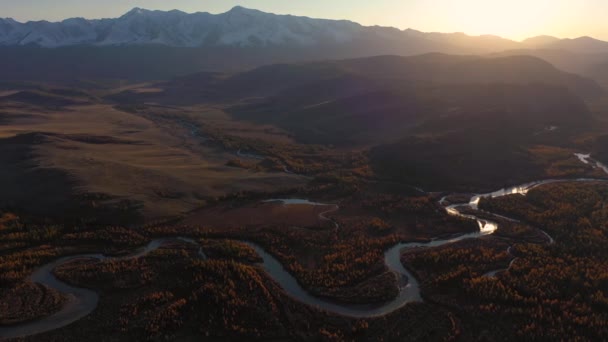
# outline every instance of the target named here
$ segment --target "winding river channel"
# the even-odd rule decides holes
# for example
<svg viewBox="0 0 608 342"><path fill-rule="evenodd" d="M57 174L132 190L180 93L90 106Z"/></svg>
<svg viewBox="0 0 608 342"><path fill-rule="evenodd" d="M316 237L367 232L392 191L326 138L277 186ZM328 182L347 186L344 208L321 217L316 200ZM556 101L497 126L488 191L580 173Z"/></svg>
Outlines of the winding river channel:
<svg viewBox="0 0 608 342"><path fill-rule="evenodd" d="M581 182L598 181L598 179L552 179L528 183L498 190L494 192L472 196L468 202L448 205L445 197L441 199L440 203L450 215L460 216L477 221L479 228L477 232L459 235L444 239L433 239L428 242L406 242L397 244L385 251L384 257L386 266L397 278L399 289L399 295L390 301L380 305L350 305L337 303L314 296L307 292L279 261L257 244L243 241L254 249L262 258L261 268L292 298L306 304L340 315L357 318L374 317L385 315L413 302L422 302L418 280L401 263L401 256L404 251L414 248L431 248L453 243L467 239L474 239L493 234L498 228L498 223L478 217L470 213L478 210L478 204L482 198L495 198L515 194L526 195L531 189L546 184L560 182ZM121 257L110 257L99 254L87 254L64 257L38 268L29 278L30 281L44 285L65 295L67 301L61 310L49 316L30 322L12 326L0 327L0 338L12 338L29 336L64 327L85 317L95 310L99 301L98 293L91 290L72 286L56 278L52 272L56 267L78 259L91 258L106 261L137 258L145 256L170 241L180 240L199 246L199 257L206 260L206 255L197 241L184 237L173 237L154 240L134 254ZM339 228L337 223L323 215L339 209L337 205L312 202L302 199L273 199L265 202L281 202L285 205L301 204L321 206L332 206L331 210L321 213L319 218L333 222ZM587 155L576 155L582 162L601 168L608 173L608 168L593 160ZM485 275L491 277L507 269L491 271ZM545 232L543 232L547 237L547 244L553 243L553 239ZM505 217L493 215L504 219L516 221Z"/></svg>

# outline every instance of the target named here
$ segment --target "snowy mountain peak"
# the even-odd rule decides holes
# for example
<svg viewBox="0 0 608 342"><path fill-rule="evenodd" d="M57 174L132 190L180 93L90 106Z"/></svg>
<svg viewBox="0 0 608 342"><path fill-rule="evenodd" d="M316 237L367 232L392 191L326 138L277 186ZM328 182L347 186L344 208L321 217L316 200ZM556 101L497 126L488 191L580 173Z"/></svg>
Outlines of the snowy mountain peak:
<svg viewBox="0 0 608 342"><path fill-rule="evenodd" d="M151 11L137 7L134 8L122 16L123 17L127 17L137 15L141 15L146 13L151 12Z"/></svg>
<svg viewBox="0 0 608 342"><path fill-rule="evenodd" d="M236 6L231 9L228 12L224 13L225 15L236 14L257 15L261 15L276 16L278 16L273 14L264 12L254 9L247 8L242 6Z"/></svg>
<svg viewBox="0 0 608 342"><path fill-rule="evenodd" d="M0 22L0 45L22 45L33 44L45 47L57 47L75 45L117 46L128 45L162 45L184 47L221 46L275 46L280 45L311 46L317 44L333 44L351 41L362 27L354 23L343 21L320 20L300 17L270 14L240 6L236 6L226 13L215 15L207 13L196 13L190 14L175 10L167 12L147 10L137 7L117 19L88 20L80 18L70 19L58 23L40 22L21 23L5 20Z"/></svg>
<svg viewBox="0 0 608 342"><path fill-rule="evenodd" d="M236 5L238 6L235 6L226 13L238 12L240 12L255 11L250 9L249 9L242 6Z"/></svg>
<svg viewBox="0 0 608 342"><path fill-rule="evenodd" d="M404 31L394 28L376 26L368 27L346 20L331 20L285 15L276 15L240 6L236 6L227 12L215 15L202 12L189 14L178 10L167 11L149 10L137 7L118 18L112 19L89 20L81 18L73 18L58 22L41 21L21 23L9 18L0 20L0 46L36 45L50 48L79 45L104 46L159 45L177 47L212 47L223 46L246 47L338 47L342 45L355 43L372 50L382 46L392 47L388 51L400 51L401 46L413 52L424 51L458 51L463 47L482 53L520 48L524 45L494 36L471 37L463 33L452 34L426 33L410 29ZM608 50L608 43L584 37L578 39L553 42L568 50L580 47L592 52L603 52ZM552 40L542 38L527 42L546 45Z"/></svg>

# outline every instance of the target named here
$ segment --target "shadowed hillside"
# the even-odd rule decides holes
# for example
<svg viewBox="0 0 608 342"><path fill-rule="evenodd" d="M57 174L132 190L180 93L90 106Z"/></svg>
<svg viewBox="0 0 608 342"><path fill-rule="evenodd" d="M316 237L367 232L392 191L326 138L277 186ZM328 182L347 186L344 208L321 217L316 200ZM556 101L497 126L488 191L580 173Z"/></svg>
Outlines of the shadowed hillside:
<svg viewBox="0 0 608 342"><path fill-rule="evenodd" d="M465 125L474 120L483 120L484 124L509 120L517 124L519 130L536 131L549 126L572 126L588 124L588 110L580 98L595 98L604 92L594 81L560 71L544 61L531 57L486 58L439 55L429 55L405 58L390 56L356 60L296 65L281 65L265 67L202 86L199 101L204 99L204 91L213 92L219 89L233 99L256 97L230 109L236 118L274 124L293 132L300 141L312 143L343 144L366 144L395 139L414 132L420 127L438 129L452 125Z"/></svg>

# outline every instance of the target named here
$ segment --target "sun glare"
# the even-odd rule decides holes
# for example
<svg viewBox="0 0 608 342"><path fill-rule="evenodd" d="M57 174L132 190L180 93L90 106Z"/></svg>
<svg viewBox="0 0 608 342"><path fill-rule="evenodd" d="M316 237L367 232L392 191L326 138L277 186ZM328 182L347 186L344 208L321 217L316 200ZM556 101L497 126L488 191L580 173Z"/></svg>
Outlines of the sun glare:
<svg viewBox="0 0 608 342"><path fill-rule="evenodd" d="M569 14L577 12L576 9L582 5L577 2L570 2L566 7L562 1L542 0L529 1L525 0L496 1L478 0L455 0L449 2L442 19L444 23L454 27L459 27L461 31L472 34L491 34L518 39L522 39L541 32L548 32L547 27L558 27L566 22Z"/></svg>

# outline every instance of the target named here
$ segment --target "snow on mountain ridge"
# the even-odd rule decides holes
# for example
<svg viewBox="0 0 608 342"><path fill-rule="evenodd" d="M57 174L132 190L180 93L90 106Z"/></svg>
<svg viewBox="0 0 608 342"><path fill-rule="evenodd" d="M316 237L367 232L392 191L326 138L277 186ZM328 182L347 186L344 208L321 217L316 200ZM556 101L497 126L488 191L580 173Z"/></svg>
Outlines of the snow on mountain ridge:
<svg viewBox="0 0 608 342"><path fill-rule="evenodd" d="M181 47L193 47L215 45L242 46L294 45L309 46L321 43L342 43L352 41L363 27L353 22L315 19L285 15L275 15L238 6L225 13L214 15L202 12L190 14L176 10L165 12L135 8L117 19L88 20L81 18L74 18L54 23L43 21L20 23L10 19L0 19L0 45L26 45L31 44L49 48L74 45L97 45L101 46L158 44Z"/></svg>
<svg viewBox="0 0 608 342"><path fill-rule="evenodd" d="M78 45L101 46L158 45L177 47L208 47L225 46L248 47L311 47L346 46L355 55L364 55L366 50L392 54L410 54L430 52L481 54L530 47L530 41L521 43L492 35L474 36L458 33L423 32L411 29L401 30L393 27L363 26L355 22L344 20L315 19L306 17L287 15L278 15L237 6L227 12L219 14L201 12L189 14L178 10L164 11L142 9L137 7L117 18L91 20L80 18L67 19L60 22L40 21L21 23L9 18L0 20L0 46L34 45L51 48ZM570 40L536 38L532 47L604 53L608 50L608 43L589 38L581 38Z"/></svg>

